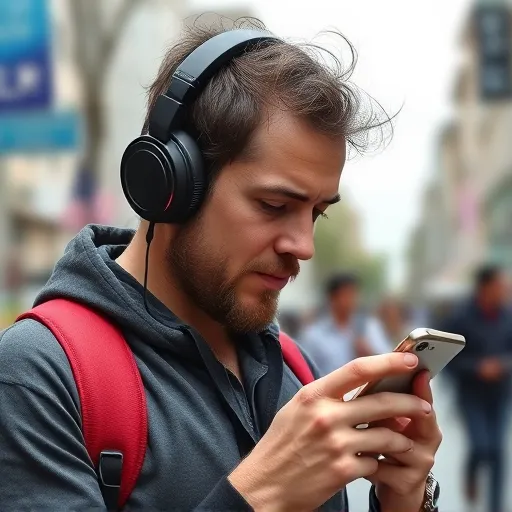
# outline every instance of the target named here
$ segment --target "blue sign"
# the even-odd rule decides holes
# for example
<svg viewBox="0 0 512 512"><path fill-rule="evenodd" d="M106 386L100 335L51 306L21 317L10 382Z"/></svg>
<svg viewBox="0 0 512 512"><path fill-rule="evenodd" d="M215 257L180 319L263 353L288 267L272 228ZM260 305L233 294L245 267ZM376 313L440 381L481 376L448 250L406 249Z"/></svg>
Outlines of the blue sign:
<svg viewBox="0 0 512 512"><path fill-rule="evenodd" d="M75 150L80 146L82 128L79 114L75 111L51 112L53 111L6 115L0 116L0 155L18 153L65 151Z"/></svg>
<svg viewBox="0 0 512 512"><path fill-rule="evenodd" d="M0 0L0 112L49 108L52 100L51 37L48 0Z"/></svg>

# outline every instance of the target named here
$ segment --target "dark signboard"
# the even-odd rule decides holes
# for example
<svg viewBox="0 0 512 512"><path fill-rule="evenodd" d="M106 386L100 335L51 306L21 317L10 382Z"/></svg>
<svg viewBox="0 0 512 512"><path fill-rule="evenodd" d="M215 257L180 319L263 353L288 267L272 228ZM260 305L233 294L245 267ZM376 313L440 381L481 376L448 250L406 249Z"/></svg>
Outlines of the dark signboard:
<svg viewBox="0 0 512 512"><path fill-rule="evenodd" d="M510 30L510 11L507 6L495 5L479 6L475 11L475 23L478 49L480 94L484 100L504 99L512 97L511 35Z"/></svg>

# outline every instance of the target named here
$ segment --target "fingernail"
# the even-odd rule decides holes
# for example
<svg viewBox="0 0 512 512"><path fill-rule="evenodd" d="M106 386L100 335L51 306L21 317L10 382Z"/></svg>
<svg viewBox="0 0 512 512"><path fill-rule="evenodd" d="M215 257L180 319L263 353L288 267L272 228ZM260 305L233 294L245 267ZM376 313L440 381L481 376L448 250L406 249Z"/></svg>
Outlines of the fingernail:
<svg viewBox="0 0 512 512"><path fill-rule="evenodd" d="M405 354L404 359L406 366L410 367L414 367L417 365L418 361L418 359L416 355L408 353L409 354Z"/></svg>
<svg viewBox="0 0 512 512"><path fill-rule="evenodd" d="M432 409L432 408L431 404L425 401L422 401L422 406L423 410L427 413L430 413Z"/></svg>

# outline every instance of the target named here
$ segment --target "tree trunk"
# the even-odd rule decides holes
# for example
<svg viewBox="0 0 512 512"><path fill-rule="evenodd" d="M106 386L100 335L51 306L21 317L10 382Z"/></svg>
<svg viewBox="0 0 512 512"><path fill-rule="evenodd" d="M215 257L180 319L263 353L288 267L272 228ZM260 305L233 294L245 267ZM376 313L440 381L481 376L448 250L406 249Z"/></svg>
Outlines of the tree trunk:
<svg viewBox="0 0 512 512"><path fill-rule="evenodd" d="M100 169L101 149L104 132L104 125L102 104L101 97L102 92L98 90L98 87L88 86L84 106L86 125L86 151L84 157L84 164L87 170L91 174L98 185L100 180Z"/></svg>

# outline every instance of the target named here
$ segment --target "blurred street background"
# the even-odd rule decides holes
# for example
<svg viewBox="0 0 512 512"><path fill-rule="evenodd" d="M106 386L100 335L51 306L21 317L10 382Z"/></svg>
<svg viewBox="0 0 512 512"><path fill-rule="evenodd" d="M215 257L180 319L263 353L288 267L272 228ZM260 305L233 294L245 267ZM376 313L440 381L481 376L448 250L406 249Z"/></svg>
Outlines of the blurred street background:
<svg viewBox="0 0 512 512"><path fill-rule="evenodd" d="M0 329L9 325L20 312L30 307L68 241L88 222L136 228L138 219L124 201L119 179L120 158L127 144L140 133L145 112L145 89L154 77L165 49L184 25L203 12L202 23L215 14L232 19L254 15L280 36L296 40L317 38L323 29L338 28L355 46L360 57L352 80L379 101L389 113L400 111L394 122L394 137L385 151L348 160L341 181L342 202L329 210L329 220L320 220L315 233L317 251L313 260L302 265L300 276L283 291L280 309L281 326L308 346L326 331L321 319L339 308L362 319L358 332L366 345L352 353L390 351L414 326L442 327L460 302L472 296L475 270L482 265L496 265L508 277L512 269L512 1L506 0L338 0L279 2L263 0L0 0ZM469 446L453 380L442 374L434 383L439 420L445 436L435 469L442 486L441 512L466 512L470 493L464 467ZM353 512L363 512L367 506L366 482L357 482L349 490ZM479 479L475 510L502 512L486 508L486 479ZM512 456L512 429L505 429L507 454ZM320 36L317 42L329 48L329 36ZM507 488L506 503L512 512L512 496ZM495 406L509 410L507 399ZM351 293L333 297L341 288ZM512 475L507 467L505 480L511 482ZM343 343L351 336L338 332ZM512 351L512 338L503 353Z"/></svg>

